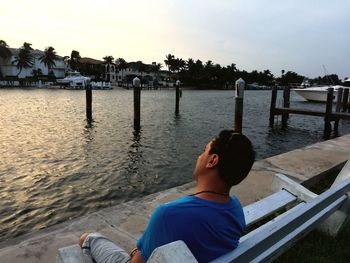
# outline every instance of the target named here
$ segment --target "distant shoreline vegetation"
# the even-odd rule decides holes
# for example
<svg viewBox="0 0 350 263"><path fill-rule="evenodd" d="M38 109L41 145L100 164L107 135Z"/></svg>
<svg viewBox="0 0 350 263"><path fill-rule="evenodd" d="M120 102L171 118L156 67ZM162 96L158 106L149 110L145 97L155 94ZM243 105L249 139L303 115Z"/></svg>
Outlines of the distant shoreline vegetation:
<svg viewBox="0 0 350 263"><path fill-rule="evenodd" d="M294 86L300 85L305 78L304 76L292 71L286 71L282 69L280 77L275 77L269 69L261 71L254 70L250 72L238 69L235 63L225 66L215 63L211 60L204 62L198 59L189 58L186 60L178 58L171 54L166 55L164 62L168 70L162 70L162 63L158 63L146 64L141 61L133 62L128 62L122 58L114 59L112 55L108 55L99 60L83 57L81 57L79 51L72 50L71 55L62 57L56 55L54 47L47 47L38 60L35 65L35 58L31 44L26 42L14 53L14 49L9 47L5 41L0 40L0 80L8 82L17 80L21 83L31 82L40 80L45 81L54 81L62 76L55 75L54 71L59 69L55 64L60 61L65 67L65 71L77 70L82 74L88 76L97 81L105 81L114 82L123 85L130 83L135 76L139 77L144 85L148 84L173 87L176 80L180 80L183 86L188 86L199 89L232 89L236 80L240 78L244 79L247 84L247 89L264 89L274 85L285 86L289 85ZM310 84L323 85L334 85L342 83L337 74L332 74L308 80ZM6 72L5 68L13 67L11 73Z"/></svg>
<svg viewBox="0 0 350 263"><path fill-rule="evenodd" d="M215 64L210 60L204 63L200 59L195 60L191 58L185 61L181 58L177 58L169 53L164 61L168 68L169 72L177 76L180 81L188 85L202 89L224 89L231 88L237 79L242 78L249 84L248 88L253 89L264 89L264 86L271 86L275 85L286 86L291 85L293 86L300 85L306 77L292 71L281 70L281 77L275 77L269 69L261 71L254 70L250 72L243 70L239 70L234 63L223 68L220 64ZM313 79L309 79L309 84L326 85L336 85L342 83L337 74L332 74L330 75L320 76Z"/></svg>

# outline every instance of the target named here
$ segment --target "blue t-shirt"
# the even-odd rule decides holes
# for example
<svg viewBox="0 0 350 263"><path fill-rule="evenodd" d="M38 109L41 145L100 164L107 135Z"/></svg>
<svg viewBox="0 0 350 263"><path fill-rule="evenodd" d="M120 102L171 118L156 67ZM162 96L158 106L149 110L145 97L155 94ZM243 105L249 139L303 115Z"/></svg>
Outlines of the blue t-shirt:
<svg viewBox="0 0 350 263"><path fill-rule="evenodd" d="M231 202L222 203L209 201L193 196L188 196L175 201L162 205L155 210L144 233L138 241L137 246L141 253L143 259L147 261L154 249L165 244L178 240L183 240L196 258L198 262L208 262L232 250L237 247L242 231L245 227L245 220L242 207L240 203L236 197L231 196Z"/></svg>

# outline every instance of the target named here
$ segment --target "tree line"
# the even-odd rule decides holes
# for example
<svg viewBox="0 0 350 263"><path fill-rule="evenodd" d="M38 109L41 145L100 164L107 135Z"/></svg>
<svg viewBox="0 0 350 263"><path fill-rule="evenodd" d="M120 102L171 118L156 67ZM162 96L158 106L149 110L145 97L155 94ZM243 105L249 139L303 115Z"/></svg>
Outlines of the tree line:
<svg viewBox="0 0 350 263"><path fill-rule="evenodd" d="M271 86L272 85L279 85L300 84L306 77L292 71L281 70L281 77L275 77L269 69L261 71L254 70L250 72L238 69L235 63L225 66L215 63L211 60L204 62L198 59L189 58L186 60L178 58L171 54L167 54L165 58L164 62L168 70L168 80L173 81L178 79L185 85L203 88L227 88L232 87L233 83L239 78L243 78L247 83L252 84ZM80 72L84 75L95 76L96 80L104 79L105 69L103 64L92 64L80 62L81 57L79 51L73 50L69 56L64 56L63 60L72 70L76 70ZM108 55L103 58L104 63L108 65L115 64L117 70L122 72L132 64L135 69L141 73L141 78L144 78L143 74L153 73L156 77L164 65L160 63L149 65L140 61L129 63L123 58L114 59L112 55ZM19 75L23 69L32 67L35 59L32 53L33 49L30 43L24 42L23 46L21 46L12 63L17 67ZM49 76L54 77L52 69L56 64L58 57L54 48L51 46L45 49L39 60L48 68ZM332 74L308 80L310 84L326 85L335 84L339 84L342 82L336 74ZM0 58L7 58L12 56L11 52L6 42L0 39ZM33 70L32 75L35 77L42 75L41 69ZM3 77L1 71L0 72L0 77ZM121 77L124 81L124 76ZM130 79L125 80L130 82Z"/></svg>
<svg viewBox="0 0 350 263"><path fill-rule="evenodd" d="M275 85L280 85L284 86L289 85L300 85L306 77L290 70L286 72L282 68L280 77L275 77L269 69L261 71L254 70L250 72L244 70L240 70L237 68L235 62L227 66L222 66L210 60L204 63L198 59L189 58L188 60L184 60L181 58L177 58L169 53L164 61L170 72L174 75L178 77L180 81L189 85L204 88L227 88L232 86L236 80L240 78L244 79L246 83L253 84L270 86ZM335 73L330 75L320 76L313 79L309 79L309 84L322 85L340 84L342 82Z"/></svg>

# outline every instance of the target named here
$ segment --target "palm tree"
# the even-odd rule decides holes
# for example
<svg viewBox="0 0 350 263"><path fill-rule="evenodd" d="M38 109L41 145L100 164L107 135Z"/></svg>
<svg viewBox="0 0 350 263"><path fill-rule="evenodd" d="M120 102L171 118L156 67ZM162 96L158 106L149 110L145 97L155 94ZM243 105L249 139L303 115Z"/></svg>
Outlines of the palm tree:
<svg viewBox="0 0 350 263"><path fill-rule="evenodd" d="M5 60L11 57L12 54L6 42L2 40L0 40L0 58L4 59ZM3 74L1 70L1 66L0 68L0 77L3 77Z"/></svg>
<svg viewBox="0 0 350 263"><path fill-rule="evenodd" d="M5 41L1 40L0 41L0 57L4 59L11 57L12 54L9 48L9 47Z"/></svg>
<svg viewBox="0 0 350 263"><path fill-rule="evenodd" d="M69 63L70 63L70 66L72 70L77 70L78 68L78 63L79 63L78 61L81 57L79 52L75 50L72 50Z"/></svg>
<svg viewBox="0 0 350 263"><path fill-rule="evenodd" d="M205 73L204 71L205 79L206 77L208 82L213 80L214 76L214 65L212 61L213 60L209 60L205 63L204 67L205 71Z"/></svg>
<svg viewBox="0 0 350 263"><path fill-rule="evenodd" d="M232 64L226 67L230 68L230 70L234 71L232 72L237 72L237 68L235 63L230 63Z"/></svg>
<svg viewBox="0 0 350 263"><path fill-rule="evenodd" d="M119 59L116 59L115 63L116 63L118 70L120 70L122 75L122 82L123 80L123 72L128 66L127 61L126 63L125 59L121 58L117 58Z"/></svg>
<svg viewBox="0 0 350 263"><path fill-rule="evenodd" d="M113 56L106 56L102 58L104 59L103 60L108 64L112 64L114 59Z"/></svg>
<svg viewBox="0 0 350 263"><path fill-rule="evenodd" d="M16 65L17 69L20 69L17 75L18 77L22 70L22 69L29 68L34 65L34 58L31 52L30 43L29 46L25 44L29 44L25 42L24 44L23 47L20 48L18 54L15 58L15 59L12 63Z"/></svg>
<svg viewBox="0 0 350 263"><path fill-rule="evenodd" d="M193 72L193 68L195 63L193 59L191 58L189 58L186 62L186 69L191 72L192 70Z"/></svg>
<svg viewBox="0 0 350 263"><path fill-rule="evenodd" d="M26 42L24 42L23 47L23 48L28 50L32 50L34 49L30 46L33 44Z"/></svg>
<svg viewBox="0 0 350 263"><path fill-rule="evenodd" d="M58 60L58 56L57 56L54 48L50 46L50 47L45 48L44 54L43 55L39 57L40 62L44 63L44 64L48 69L48 73L49 73L51 68L56 65L55 60Z"/></svg>
<svg viewBox="0 0 350 263"><path fill-rule="evenodd" d="M176 59L177 69L179 73L180 70L184 70L186 66L186 63L183 59L179 58L181 59Z"/></svg>
<svg viewBox="0 0 350 263"><path fill-rule="evenodd" d="M213 62L210 60L208 60L205 64L205 68L208 69L213 67Z"/></svg>
<svg viewBox="0 0 350 263"><path fill-rule="evenodd" d="M168 66L168 70L171 71L171 66L172 66L175 59L174 55L170 54L169 54L167 55L166 56L166 60L164 60L165 64Z"/></svg>

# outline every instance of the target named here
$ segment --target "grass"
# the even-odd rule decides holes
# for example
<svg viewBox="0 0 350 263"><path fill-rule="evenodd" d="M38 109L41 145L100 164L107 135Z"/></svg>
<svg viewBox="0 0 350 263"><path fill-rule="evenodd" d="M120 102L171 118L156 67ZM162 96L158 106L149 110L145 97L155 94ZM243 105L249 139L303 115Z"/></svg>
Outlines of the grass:
<svg viewBox="0 0 350 263"><path fill-rule="evenodd" d="M296 262L319 263L326 263L330 262L335 263L346 263L350 262L350 222L348 222L337 237L329 237L316 230L313 231L297 242L294 246L290 248L276 260L273 262L278 263L292 263ZM310 190L318 194L329 188L333 182L339 171L334 171L334 173L328 175L317 184L317 186L312 187Z"/></svg>
<svg viewBox="0 0 350 263"><path fill-rule="evenodd" d="M311 232L305 237L298 241L294 246L290 248L276 260L273 262L278 263L295 263L299 262L316 263L330 263L328 262L337 263L346 263L350 262L350 223L348 223L341 232L340 232L336 238L330 237L323 234L315 230Z"/></svg>

